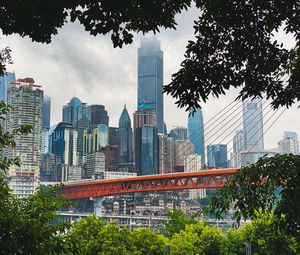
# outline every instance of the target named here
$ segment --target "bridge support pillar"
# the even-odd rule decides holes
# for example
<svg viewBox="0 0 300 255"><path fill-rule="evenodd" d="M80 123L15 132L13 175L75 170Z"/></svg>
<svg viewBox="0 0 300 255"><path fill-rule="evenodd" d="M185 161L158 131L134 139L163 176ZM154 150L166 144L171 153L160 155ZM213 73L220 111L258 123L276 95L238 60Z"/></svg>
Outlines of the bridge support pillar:
<svg viewBox="0 0 300 255"><path fill-rule="evenodd" d="M102 215L102 206L103 198L101 197L94 197L96 198L92 198L92 199L94 203L94 213L97 217L101 217Z"/></svg>

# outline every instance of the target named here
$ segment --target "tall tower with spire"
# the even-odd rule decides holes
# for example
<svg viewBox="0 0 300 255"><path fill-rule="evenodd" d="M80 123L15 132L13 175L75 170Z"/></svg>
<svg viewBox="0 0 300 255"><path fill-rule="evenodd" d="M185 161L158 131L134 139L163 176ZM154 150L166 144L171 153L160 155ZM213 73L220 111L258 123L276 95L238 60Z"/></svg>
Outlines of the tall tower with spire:
<svg viewBox="0 0 300 255"><path fill-rule="evenodd" d="M123 110L119 119L119 132L120 142L119 147L120 159L120 163L125 163L132 162L133 160L133 156L132 135L132 130L130 117L129 115L125 104Z"/></svg>

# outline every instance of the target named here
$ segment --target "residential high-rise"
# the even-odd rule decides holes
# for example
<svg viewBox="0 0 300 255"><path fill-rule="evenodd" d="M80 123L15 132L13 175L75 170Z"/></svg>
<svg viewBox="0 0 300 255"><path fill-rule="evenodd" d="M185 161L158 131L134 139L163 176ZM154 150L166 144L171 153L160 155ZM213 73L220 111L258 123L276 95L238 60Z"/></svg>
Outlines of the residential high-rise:
<svg viewBox="0 0 300 255"><path fill-rule="evenodd" d="M291 153L296 155L299 154L299 142L297 134L294 132L286 131L285 130L283 139L278 142L278 152L281 154L287 154Z"/></svg>
<svg viewBox="0 0 300 255"><path fill-rule="evenodd" d="M133 148L132 139L133 141L132 134L132 130L130 117L127 110L125 105L123 110L119 119L119 131L118 129L119 135L119 145L120 161L121 165L123 163L132 162L133 160Z"/></svg>
<svg viewBox="0 0 300 255"><path fill-rule="evenodd" d="M100 124L104 124L107 126L109 126L109 117L107 111L105 110L105 106L101 105L95 105L97 104L88 106L89 113L90 125L92 127L97 126Z"/></svg>
<svg viewBox="0 0 300 255"><path fill-rule="evenodd" d="M259 151L264 149L263 126L263 120L262 105L261 100L256 99L251 101L243 103L243 127L244 135L245 151Z"/></svg>
<svg viewBox="0 0 300 255"><path fill-rule="evenodd" d="M207 158L208 162L207 163L209 167L215 167L226 168L228 167L227 150L227 145L225 144L213 144L207 146Z"/></svg>
<svg viewBox="0 0 300 255"><path fill-rule="evenodd" d="M86 155L85 174L85 178L103 179L104 178L105 166L105 157L103 152L101 151L95 151Z"/></svg>
<svg viewBox="0 0 300 255"><path fill-rule="evenodd" d="M154 110L157 117L157 128L159 133L164 133L164 115L163 111L164 103L162 91L163 83L163 53L160 48L160 42L155 38L145 38L141 40L141 46L138 50L138 94L137 107L139 110L144 103L145 103L151 106Z"/></svg>
<svg viewBox="0 0 300 255"><path fill-rule="evenodd" d="M205 149L204 128L204 124L202 110L200 109L196 109L196 112L188 117L188 139L193 143L194 147L195 154L197 154L201 156L201 163L203 167L205 163Z"/></svg>
<svg viewBox="0 0 300 255"><path fill-rule="evenodd" d="M185 127L176 127L172 129L171 128L169 135L169 137L171 137L175 139L176 140L187 140L188 138L188 129Z"/></svg>
<svg viewBox="0 0 300 255"><path fill-rule="evenodd" d="M158 133L158 170L159 174L167 173L169 172L168 165L168 141L167 137L163 134Z"/></svg>
<svg viewBox="0 0 300 255"><path fill-rule="evenodd" d="M188 140L176 140L175 143L175 159L176 157L175 165L178 166L184 166L185 159L191 155L194 154L194 145Z"/></svg>
<svg viewBox="0 0 300 255"><path fill-rule="evenodd" d="M191 154L184 159L184 172L197 172L201 171L201 156L197 154ZM206 197L206 190L204 189L193 189L189 190L189 198L192 199L197 199Z"/></svg>
<svg viewBox="0 0 300 255"><path fill-rule="evenodd" d="M31 78L27 78L23 79L19 79L15 82L12 83L8 90L7 97L7 102L12 108L7 117L6 122L6 131L12 133L21 125L32 125L33 131L28 134L20 134L15 137L16 144L15 148L7 148L5 152L6 156L12 158L19 156L21 160L21 166L11 165L8 172L8 182L12 192L20 198L25 197L33 193L35 189L39 186L39 181L41 157L42 127L43 113L43 91L41 90L41 86L35 84L34 80Z"/></svg>
<svg viewBox="0 0 300 255"><path fill-rule="evenodd" d="M98 124L100 125L93 127L95 128L90 128L86 130L84 130L83 135L83 155L94 152L95 151L99 151L103 148L108 145L109 128L104 124Z"/></svg>
<svg viewBox="0 0 300 255"><path fill-rule="evenodd" d="M9 86L10 82L12 82L16 80L16 78L15 73L7 72L6 73L4 76L0 76L0 101L2 101L6 102L7 100L7 93Z"/></svg>

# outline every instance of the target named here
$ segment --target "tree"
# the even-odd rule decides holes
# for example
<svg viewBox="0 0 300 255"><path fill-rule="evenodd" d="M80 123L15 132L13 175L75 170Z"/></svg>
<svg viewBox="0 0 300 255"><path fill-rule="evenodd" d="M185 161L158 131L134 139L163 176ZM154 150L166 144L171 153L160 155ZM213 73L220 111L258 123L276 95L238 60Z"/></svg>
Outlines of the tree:
<svg viewBox="0 0 300 255"><path fill-rule="evenodd" d="M58 33L58 29L68 22L78 21L91 35L110 34L115 48L132 42L134 32L158 32L160 28L176 29L175 16L190 7L192 2L199 11L199 16L194 25L195 41L189 41L181 69L173 75L171 83L165 86L164 91L176 98L178 107L197 108L211 96L219 97L232 87L236 88L241 87L240 97L244 99L250 97L266 97L272 99L274 107L285 106L290 106L296 101L300 101L300 22L299 18L300 6L299 1L284 0L280 1L268 0L264 1L252 0L231 1L185 0L154 1L132 0L116 1L100 0L96 1L86 0L65 0L54 2L50 0L36 1L17 1L5 0L0 3L0 27L4 35L16 33L22 36L29 36L33 41L51 43L51 36ZM285 33L293 33L296 43L293 49L285 49L283 45L274 40L273 34L282 28ZM285 82L282 77L288 77Z"/></svg>
<svg viewBox="0 0 300 255"><path fill-rule="evenodd" d="M136 228L132 233L132 237L133 245L139 255L161 255L165 253L166 247L166 243L167 241L165 237L160 234L154 232L147 228Z"/></svg>
<svg viewBox="0 0 300 255"><path fill-rule="evenodd" d="M174 234L178 233L182 230L184 230L186 226L192 224L196 224L197 222L194 217L190 217L185 215L181 210L174 209L173 211L167 211L167 218L168 216L169 220L163 222L165 233L166 236L169 237L173 236Z"/></svg>
<svg viewBox="0 0 300 255"><path fill-rule="evenodd" d="M276 229L274 223L276 219L273 214L257 212L256 217L253 221L244 225L241 229L233 230L228 231L222 245L221 253L225 255L237 255L246 254L246 244L249 243L251 244L251 249L253 254L269 254L276 255L287 254L285 255L299 254L300 243L297 243L295 239Z"/></svg>
<svg viewBox="0 0 300 255"><path fill-rule="evenodd" d="M235 212L231 218L239 222L242 218L247 219L256 217L256 212L261 210L269 213L273 211L275 220L274 221L278 230L295 237L299 242L300 238L300 207L299 203L300 191L300 155L288 154L290 155L277 155L274 157L264 157L259 159L257 163L240 169L232 176L231 181L225 184L211 199L208 212L215 214L217 218L222 218L232 205Z"/></svg>
<svg viewBox="0 0 300 255"><path fill-rule="evenodd" d="M197 224L187 225L185 229L180 231L180 233L174 235L170 241L170 255L195 255L193 254L220 255L221 244L224 237L220 230L215 227L210 227L203 222L198 222Z"/></svg>

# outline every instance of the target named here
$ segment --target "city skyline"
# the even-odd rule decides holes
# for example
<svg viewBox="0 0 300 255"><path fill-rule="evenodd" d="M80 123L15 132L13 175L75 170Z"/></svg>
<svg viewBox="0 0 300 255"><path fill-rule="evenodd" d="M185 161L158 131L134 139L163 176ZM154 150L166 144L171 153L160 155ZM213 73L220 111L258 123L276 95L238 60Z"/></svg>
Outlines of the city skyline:
<svg viewBox="0 0 300 255"><path fill-rule="evenodd" d="M67 25L61 30L58 36L53 37L53 42L49 45L33 43L28 39L14 35L2 38L3 43L9 45L12 50L14 65L8 65L8 71L16 71L17 77L25 77L30 76L34 77L38 84L43 84L43 89L52 99L51 125L58 123L61 119L61 108L75 96L79 97L82 101L91 104L104 104L110 116L110 126L117 126L119 115L126 102L130 118L136 109L137 71L137 49L140 45L141 34L136 36L132 45L125 46L121 49L114 49L111 44L110 38L106 36L100 36L96 38L91 37L86 33L82 33L82 29L76 23ZM188 14L184 13L178 16L177 21L179 25L177 31L163 31L156 36L161 42L161 48L164 52L164 84L170 83L171 74L178 71L186 47L186 38L193 38L193 31L191 25L197 11L191 10ZM287 111L278 121L275 126L265 136L265 148L275 148L284 131L289 130L300 134L299 117L299 110L295 105L292 109ZM187 113L182 109L177 109L172 98L164 94L165 114L165 121L169 131L172 126L186 126ZM228 95L215 99L211 98L208 103L203 105L204 121L205 122L235 98L237 91L230 91ZM279 42L283 41L288 47L294 46L291 38L279 38ZM39 65L32 64L39 60Z"/></svg>

